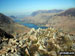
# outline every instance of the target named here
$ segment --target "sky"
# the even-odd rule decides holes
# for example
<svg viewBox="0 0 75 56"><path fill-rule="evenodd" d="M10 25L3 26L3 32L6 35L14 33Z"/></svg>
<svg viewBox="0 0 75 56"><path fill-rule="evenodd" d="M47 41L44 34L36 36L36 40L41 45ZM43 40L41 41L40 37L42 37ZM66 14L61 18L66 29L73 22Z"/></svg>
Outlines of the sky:
<svg viewBox="0 0 75 56"><path fill-rule="evenodd" d="M3 13L9 15L17 15L21 14L21 15L25 14L29 14L34 11L41 10L46 10L59 9L65 9L63 10L71 8L75 8L75 0L0 0L0 13Z"/></svg>

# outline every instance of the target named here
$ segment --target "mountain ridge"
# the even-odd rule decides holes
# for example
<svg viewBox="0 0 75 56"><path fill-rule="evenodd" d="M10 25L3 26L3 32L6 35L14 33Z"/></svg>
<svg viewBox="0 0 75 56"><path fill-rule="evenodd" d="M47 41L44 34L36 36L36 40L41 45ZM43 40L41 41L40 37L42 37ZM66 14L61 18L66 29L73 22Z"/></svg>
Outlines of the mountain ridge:
<svg viewBox="0 0 75 56"><path fill-rule="evenodd" d="M57 15L60 16L75 16L75 8L71 8L67 10L66 10L59 14Z"/></svg>
<svg viewBox="0 0 75 56"><path fill-rule="evenodd" d="M31 16L35 16L41 13L58 13L62 11L65 11L63 10L59 10L55 9L53 10L40 10L32 12Z"/></svg>
<svg viewBox="0 0 75 56"><path fill-rule="evenodd" d="M15 23L10 17L3 15L5 14L0 13L0 23L4 23L9 24Z"/></svg>

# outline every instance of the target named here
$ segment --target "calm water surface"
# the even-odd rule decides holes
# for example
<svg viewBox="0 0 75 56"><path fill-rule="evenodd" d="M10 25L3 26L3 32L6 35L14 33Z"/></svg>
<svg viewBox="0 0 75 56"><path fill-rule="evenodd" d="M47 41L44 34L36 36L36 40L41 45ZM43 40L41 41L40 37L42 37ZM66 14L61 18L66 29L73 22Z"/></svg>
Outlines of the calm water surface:
<svg viewBox="0 0 75 56"><path fill-rule="evenodd" d="M40 28L44 29L49 28L44 26L40 26L30 23L19 23L30 28L35 28L36 29ZM19 20L15 20L15 22L22 22Z"/></svg>

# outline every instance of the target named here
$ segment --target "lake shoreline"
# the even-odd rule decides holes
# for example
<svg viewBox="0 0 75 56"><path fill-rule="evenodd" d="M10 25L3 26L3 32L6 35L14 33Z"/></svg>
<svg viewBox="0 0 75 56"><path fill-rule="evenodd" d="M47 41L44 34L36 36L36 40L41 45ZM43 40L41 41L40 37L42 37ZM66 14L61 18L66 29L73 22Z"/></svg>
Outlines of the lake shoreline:
<svg viewBox="0 0 75 56"><path fill-rule="evenodd" d="M39 25L32 23L26 23L22 22L19 20L14 20L15 22L25 26L29 28L33 28L37 29L40 28L45 29L49 27L43 26L41 24Z"/></svg>

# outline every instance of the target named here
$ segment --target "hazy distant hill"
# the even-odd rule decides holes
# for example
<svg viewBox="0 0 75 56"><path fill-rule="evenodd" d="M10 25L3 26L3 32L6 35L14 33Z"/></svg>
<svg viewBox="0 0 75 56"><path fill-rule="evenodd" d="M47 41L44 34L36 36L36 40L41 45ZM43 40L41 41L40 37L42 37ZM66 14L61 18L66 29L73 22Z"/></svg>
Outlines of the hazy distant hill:
<svg viewBox="0 0 75 56"><path fill-rule="evenodd" d="M39 24L43 24L50 18L55 14L57 13L41 13L35 16L33 16L25 17L23 20L22 18L22 22L26 23L30 23Z"/></svg>
<svg viewBox="0 0 75 56"><path fill-rule="evenodd" d="M19 32L17 33L22 32L26 32L28 30L26 29L30 29L22 25L20 25L16 23L12 20L13 19L9 17L4 15L5 14L0 13L0 28L6 31L7 32L11 33L15 32Z"/></svg>
<svg viewBox="0 0 75 56"><path fill-rule="evenodd" d="M25 17L22 21L22 22L31 23L40 24L44 24L52 17L58 13L62 12L64 10L38 10L40 11L36 11L31 14L31 16Z"/></svg>
<svg viewBox="0 0 75 56"><path fill-rule="evenodd" d="M10 17L15 20L16 18L17 20L17 17L12 15Z"/></svg>
<svg viewBox="0 0 75 56"><path fill-rule="evenodd" d="M56 10L39 10L32 13L31 16L36 16L37 14L44 13L58 13L64 11L62 10L58 10L54 9Z"/></svg>

